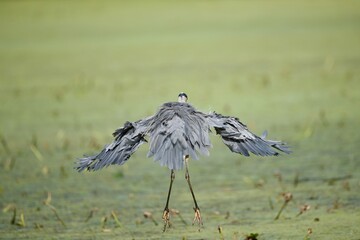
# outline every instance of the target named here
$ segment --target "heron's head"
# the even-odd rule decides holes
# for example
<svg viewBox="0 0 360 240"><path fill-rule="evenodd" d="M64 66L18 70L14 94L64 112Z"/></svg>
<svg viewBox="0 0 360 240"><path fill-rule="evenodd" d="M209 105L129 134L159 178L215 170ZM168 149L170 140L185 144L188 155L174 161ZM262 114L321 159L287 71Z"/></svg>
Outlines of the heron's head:
<svg viewBox="0 0 360 240"><path fill-rule="evenodd" d="M187 96L184 92L181 92L178 96L178 102L184 102L182 103L187 102L188 97Z"/></svg>

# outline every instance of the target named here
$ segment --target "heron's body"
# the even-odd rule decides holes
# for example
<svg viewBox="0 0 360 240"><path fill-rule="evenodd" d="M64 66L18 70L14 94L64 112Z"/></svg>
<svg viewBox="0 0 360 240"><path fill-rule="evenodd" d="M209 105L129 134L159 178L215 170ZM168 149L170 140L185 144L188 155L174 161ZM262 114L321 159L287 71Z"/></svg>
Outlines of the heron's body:
<svg viewBox="0 0 360 240"><path fill-rule="evenodd" d="M209 127L204 114L195 110L190 104L175 102L169 102L171 103L166 103L160 107L159 111L155 114L149 129L150 143L150 149L147 157L154 157L155 161L159 161L162 166L167 166L169 169L178 170L182 169L184 165L183 157L188 155L193 159L198 159L197 152L206 155L210 154L208 150L211 146L209 135Z"/></svg>
<svg viewBox="0 0 360 240"><path fill-rule="evenodd" d="M139 146L147 141L144 137L149 136L150 148L147 156L152 157L162 165L168 167L171 171L171 182L166 206L164 211L165 229L169 221L169 211L168 206L172 183L175 176L174 170L179 170L186 166L186 176L195 204L195 219L201 224L200 210L197 205L190 182L187 165L188 158L198 159L198 154L209 155L209 149L211 146L209 135L212 127L222 137L223 141L231 151L247 156L251 153L262 156L277 155L279 151L289 153L287 145L279 141L267 140L265 135L261 137L256 136L247 129L246 125L242 124L237 118L225 116L214 112L208 114L198 111L186 102L187 98L186 94L182 93L179 96L179 102L171 102L163 104L154 115L135 122L126 122L123 127L114 132L114 141L108 145L97 155L81 158L77 167L77 171L88 170L98 170L107 166L116 164L121 165L125 163L136 150Z"/></svg>

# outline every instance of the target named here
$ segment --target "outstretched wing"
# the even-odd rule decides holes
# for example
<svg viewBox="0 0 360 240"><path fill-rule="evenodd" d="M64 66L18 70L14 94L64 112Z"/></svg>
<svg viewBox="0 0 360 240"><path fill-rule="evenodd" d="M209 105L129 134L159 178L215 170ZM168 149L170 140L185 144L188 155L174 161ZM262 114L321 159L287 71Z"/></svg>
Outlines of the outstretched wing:
<svg viewBox="0 0 360 240"><path fill-rule="evenodd" d="M265 139L267 134L268 133L264 132L263 136L259 137L249 131L247 127L236 118L222 115L214 112L210 114L206 115L208 120L209 126L214 128L218 134L222 137L223 141L228 147L232 152L240 153L245 156L250 156L249 152L257 155L264 156L278 155L280 150L280 152L290 153L289 147L284 143L280 141L269 140Z"/></svg>
<svg viewBox="0 0 360 240"><path fill-rule="evenodd" d="M90 171L95 171L107 166L116 164L121 165L125 163L130 157L138 148L142 143L146 142L144 137L147 133L147 131L152 121L152 117L148 117L148 118L134 122L126 122L123 127L116 130L113 134L115 138L113 142L105 147L101 152L96 155L90 156L86 156L79 159L76 169L80 172L86 169Z"/></svg>

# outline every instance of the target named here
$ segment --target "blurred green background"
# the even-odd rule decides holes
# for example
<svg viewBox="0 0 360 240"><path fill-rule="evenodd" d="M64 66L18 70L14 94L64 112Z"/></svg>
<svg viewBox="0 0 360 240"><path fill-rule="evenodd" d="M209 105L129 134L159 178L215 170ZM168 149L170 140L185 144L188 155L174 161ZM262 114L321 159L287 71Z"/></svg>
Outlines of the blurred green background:
<svg viewBox="0 0 360 240"><path fill-rule="evenodd" d="M0 208L0 239L243 239L251 233L259 233L259 239L360 239L360 205L359 123L360 83L360 1L62 1L0 1ZM161 103L176 100L180 91L188 93L190 103L203 112L216 111L226 115L238 116L254 133L260 134L266 128L269 132L269 139L282 139L292 146L293 154L274 158L244 157L229 152L217 136L212 137L213 148L210 156L190 163L190 171L195 192L202 212L205 227L199 232L191 223L193 217L192 200L181 171L177 172L170 207L179 210L181 215L172 217L173 227L163 234L161 217L169 184L169 171L146 157L148 146L144 144L124 166L105 169L94 173L78 173L73 170L75 158L94 153L111 140L111 133L127 120L134 121L154 113ZM273 220L283 203L282 192L291 192L294 196L277 221ZM144 211L150 211L158 225L143 216ZM310 205L311 209L298 216L301 205Z"/></svg>

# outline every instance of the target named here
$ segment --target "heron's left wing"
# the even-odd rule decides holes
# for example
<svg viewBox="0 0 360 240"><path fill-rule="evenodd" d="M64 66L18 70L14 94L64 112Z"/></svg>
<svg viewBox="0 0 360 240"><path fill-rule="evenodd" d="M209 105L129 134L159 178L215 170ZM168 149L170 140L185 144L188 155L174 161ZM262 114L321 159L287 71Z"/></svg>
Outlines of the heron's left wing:
<svg viewBox="0 0 360 240"><path fill-rule="evenodd" d="M206 115L210 127L214 127L216 133L222 137L223 142L227 145L229 149L233 152L239 153L245 156L250 156L249 151L250 152L256 155L265 156L278 155L280 150L280 152L291 153L289 148L284 142L265 139L267 134L265 131L262 137L257 136L249 131L246 125L240 122L237 118L226 116L221 115L214 112L210 114Z"/></svg>
<svg viewBox="0 0 360 240"><path fill-rule="evenodd" d="M121 165L125 163L130 157L138 148L142 143L146 142L144 137L147 133L147 131L152 121L152 117L149 117L142 120L135 122L126 122L123 127L116 130L113 134L115 138L113 142L105 147L101 152L95 155L91 156L86 156L79 159L76 169L80 172L86 169L90 171L95 171L107 166L116 164Z"/></svg>

